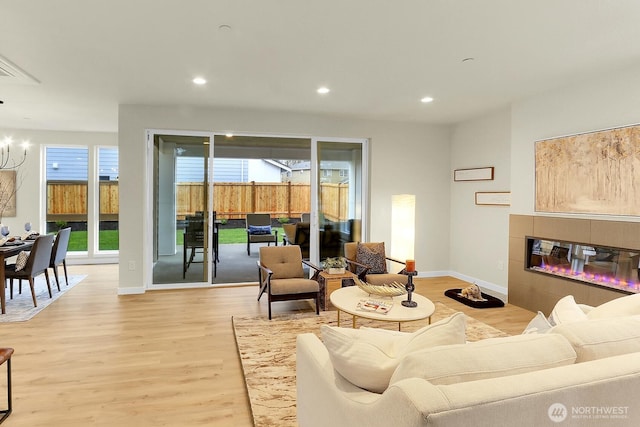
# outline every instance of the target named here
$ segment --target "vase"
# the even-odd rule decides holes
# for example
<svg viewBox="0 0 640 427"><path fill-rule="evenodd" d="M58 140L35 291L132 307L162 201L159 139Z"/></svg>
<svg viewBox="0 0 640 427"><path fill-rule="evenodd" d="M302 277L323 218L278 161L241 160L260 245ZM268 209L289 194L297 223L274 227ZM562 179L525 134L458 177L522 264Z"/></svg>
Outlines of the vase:
<svg viewBox="0 0 640 427"><path fill-rule="evenodd" d="M329 268L329 274L344 274L345 272L345 267L341 267L343 268Z"/></svg>

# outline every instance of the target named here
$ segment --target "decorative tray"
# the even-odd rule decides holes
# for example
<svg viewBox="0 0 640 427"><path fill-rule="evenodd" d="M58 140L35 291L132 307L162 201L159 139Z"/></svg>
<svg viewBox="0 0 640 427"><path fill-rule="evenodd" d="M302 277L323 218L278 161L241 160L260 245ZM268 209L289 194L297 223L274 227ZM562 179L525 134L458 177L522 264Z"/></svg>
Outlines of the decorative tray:
<svg viewBox="0 0 640 427"><path fill-rule="evenodd" d="M358 287L368 294L391 297L399 296L408 293L404 285L397 282L393 282L389 284L379 285L373 285L358 279L354 279Z"/></svg>

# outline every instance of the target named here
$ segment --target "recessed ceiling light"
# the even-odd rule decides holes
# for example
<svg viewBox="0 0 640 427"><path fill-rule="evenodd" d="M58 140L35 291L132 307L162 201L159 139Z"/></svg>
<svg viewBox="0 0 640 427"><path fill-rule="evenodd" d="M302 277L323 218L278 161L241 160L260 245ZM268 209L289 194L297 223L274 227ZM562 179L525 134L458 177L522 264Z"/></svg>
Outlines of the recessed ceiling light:
<svg viewBox="0 0 640 427"><path fill-rule="evenodd" d="M427 97L423 97L421 100L422 103L430 103L434 101L434 98L433 98L429 96L425 96Z"/></svg>
<svg viewBox="0 0 640 427"><path fill-rule="evenodd" d="M222 24L217 28L221 31L229 31L233 28L230 25L226 24Z"/></svg>
<svg viewBox="0 0 640 427"><path fill-rule="evenodd" d="M192 80L194 84L199 85L203 85L207 83L207 80L201 77L197 77Z"/></svg>
<svg viewBox="0 0 640 427"><path fill-rule="evenodd" d="M462 60L463 63L468 62L472 62L476 59L472 57L468 57L463 59Z"/></svg>
<svg viewBox="0 0 640 427"><path fill-rule="evenodd" d="M317 93L322 94L326 94L330 92L330 89L326 87L321 87L317 89Z"/></svg>

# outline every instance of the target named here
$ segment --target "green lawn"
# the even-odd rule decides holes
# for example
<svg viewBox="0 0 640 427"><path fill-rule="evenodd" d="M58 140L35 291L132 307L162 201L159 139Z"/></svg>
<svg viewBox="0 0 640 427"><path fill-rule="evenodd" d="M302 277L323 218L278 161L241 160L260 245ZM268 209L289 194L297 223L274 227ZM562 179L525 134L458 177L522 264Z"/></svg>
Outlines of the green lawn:
<svg viewBox="0 0 640 427"><path fill-rule="evenodd" d="M106 230L104 231L99 231L99 250L119 250L119 234L118 230ZM87 231L71 231L70 237L68 251L88 251L87 235Z"/></svg>
<svg viewBox="0 0 640 427"><path fill-rule="evenodd" d="M246 243L246 230L243 228L225 228L220 229L219 244ZM119 234L118 230L107 230L99 232L99 250L119 250ZM87 251L88 247L87 240L87 231L71 231L68 251ZM282 241L283 229L279 227L274 227L273 230L278 232L278 240ZM176 239L177 245L183 245L183 234L179 232Z"/></svg>

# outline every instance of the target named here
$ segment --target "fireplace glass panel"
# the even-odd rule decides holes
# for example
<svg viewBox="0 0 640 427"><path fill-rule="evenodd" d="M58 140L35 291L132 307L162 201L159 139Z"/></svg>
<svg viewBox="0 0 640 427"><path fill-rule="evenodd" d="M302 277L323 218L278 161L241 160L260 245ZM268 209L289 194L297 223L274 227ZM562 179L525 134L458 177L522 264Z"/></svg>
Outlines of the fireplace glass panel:
<svg viewBox="0 0 640 427"><path fill-rule="evenodd" d="M525 263L525 268L531 271L582 282L591 285L614 289L627 293L640 293L640 249L634 250L601 246L579 243L544 239L532 237L527 237L527 251Z"/></svg>

